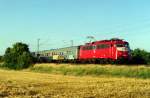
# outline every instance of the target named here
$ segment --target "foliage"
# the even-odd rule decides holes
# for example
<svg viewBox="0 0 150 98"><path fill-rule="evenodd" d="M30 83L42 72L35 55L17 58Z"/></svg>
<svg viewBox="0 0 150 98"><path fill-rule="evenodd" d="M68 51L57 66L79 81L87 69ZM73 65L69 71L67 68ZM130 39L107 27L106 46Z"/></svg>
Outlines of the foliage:
<svg viewBox="0 0 150 98"><path fill-rule="evenodd" d="M131 52L132 56L131 63L134 64L150 64L150 53L144 50L142 50L138 48L136 49Z"/></svg>
<svg viewBox="0 0 150 98"><path fill-rule="evenodd" d="M28 45L27 45L23 43L17 42L19 43L14 44L12 48L8 47L5 52L4 57L4 67L7 67L13 69L19 69L28 68L33 62L33 58L29 50Z"/></svg>
<svg viewBox="0 0 150 98"><path fill-rule="evenodd" d="M0 63L3 62L3 56L0 56Z"/></svg>

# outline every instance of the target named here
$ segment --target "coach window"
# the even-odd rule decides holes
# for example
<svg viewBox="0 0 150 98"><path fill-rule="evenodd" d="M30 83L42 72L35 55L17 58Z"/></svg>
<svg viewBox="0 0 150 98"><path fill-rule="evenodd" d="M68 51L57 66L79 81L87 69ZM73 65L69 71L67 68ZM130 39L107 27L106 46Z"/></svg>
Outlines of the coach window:
<svg viewBox="0 0 150 98"><path fill-rule="evenodd" d="M60 55L63 55L63 52L60 52Z"/></svg>
<svg viewBox="0 0 150 98"><path fill-rule="evenodd" d="M67 51L67 54L70 54L71 51Z"/></svg>

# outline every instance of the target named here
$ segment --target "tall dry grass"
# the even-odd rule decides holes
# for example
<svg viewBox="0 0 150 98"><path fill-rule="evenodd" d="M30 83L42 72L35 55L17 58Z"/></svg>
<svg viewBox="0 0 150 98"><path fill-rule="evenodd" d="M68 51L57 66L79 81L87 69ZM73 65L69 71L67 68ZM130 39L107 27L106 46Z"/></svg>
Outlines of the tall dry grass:
<svg viewBox="0 0 150 98"><path fill-rule="evenodd" d="M21 71L16 71L0 70L0 98L149 98L150 94L150 80L132 78L124 78L104 77L93 77L89 76L79 77L72 76L56 75L41 73L37 73Z"/></svg>

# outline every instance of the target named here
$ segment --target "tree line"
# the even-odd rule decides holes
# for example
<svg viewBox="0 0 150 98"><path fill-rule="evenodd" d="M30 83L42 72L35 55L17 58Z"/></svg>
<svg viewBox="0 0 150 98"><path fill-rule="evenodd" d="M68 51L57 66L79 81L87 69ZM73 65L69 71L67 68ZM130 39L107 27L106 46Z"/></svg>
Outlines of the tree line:
<svg viewBox="0 0 150 98"><path fill-rule="evenodd" d="M150 52L146 51L142 49L137 48L137 49L132 50L131 53L131 59L130 63L133 64L143 64L150 65Z"/></svg>
<svg viewBox="0 0 150 98"><path fill-rule="evenodd" d="M37 58L33 57L32 53L31 53L27 44L19 42L15 43L12 47L13 48L8 47L6 50L4 55L2 56L0 56L0 61L1 67L6 67L12 69L22 69L27 68L31 66L38 61ZM138 49L131 50L131 58L129 62L126 64L141 64L150 65L150 52L148 52L144 50L137 48Z"/></svg>

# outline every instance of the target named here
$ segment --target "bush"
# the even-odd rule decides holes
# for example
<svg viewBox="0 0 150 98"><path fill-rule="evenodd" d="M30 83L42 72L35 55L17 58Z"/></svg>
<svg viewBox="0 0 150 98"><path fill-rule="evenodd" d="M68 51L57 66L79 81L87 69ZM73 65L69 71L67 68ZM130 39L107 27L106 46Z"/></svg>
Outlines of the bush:
<svg viewBox="0 0 150 98"><path fill-rule="evenodd" d="M0 56L0 63L3 62L3 56Z"/></svg>
<svg viewBox="0 0 150 98"><path fill-rule="evenodd" d="M150 53L144 50L142 50L138 48L139 49L136 49L131 52L132 56L131 63L134 64L150 64Z"/></svg>
<svg viewBox="0 0 150 98"><path fill-rule="evenodd" d="M6 67L10 68L11 69L20 69L27 68L32 65L34 59L33 58L29 50L28 45L21 43L17 43L13 45L13 48L8 47L5 52L4 58L4 62L3 66Z"/></svg>

